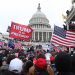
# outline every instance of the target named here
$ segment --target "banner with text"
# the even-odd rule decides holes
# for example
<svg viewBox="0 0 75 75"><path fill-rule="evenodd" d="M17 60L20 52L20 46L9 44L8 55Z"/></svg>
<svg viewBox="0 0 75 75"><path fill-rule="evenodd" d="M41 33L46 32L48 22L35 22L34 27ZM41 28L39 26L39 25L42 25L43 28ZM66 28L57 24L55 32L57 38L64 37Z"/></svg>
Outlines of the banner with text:
<svg viewBox="0 0 75 75"><path fill-rule="evenodd" d="M30 38L32 37L32 31L33 31L31 27L24 25L13 22L12 21L11 26L9 37L16 39L23 40L27 41L31 39Z"/></svg>

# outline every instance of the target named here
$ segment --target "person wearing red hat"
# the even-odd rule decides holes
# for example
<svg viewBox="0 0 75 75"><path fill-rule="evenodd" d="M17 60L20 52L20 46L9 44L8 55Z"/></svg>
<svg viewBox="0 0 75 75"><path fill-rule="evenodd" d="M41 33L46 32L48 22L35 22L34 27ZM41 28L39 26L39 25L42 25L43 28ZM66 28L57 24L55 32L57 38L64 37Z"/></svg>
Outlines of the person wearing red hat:
<svg viewBox="0 0 75 75"><path fill-rule="evenodd" d="M54 64L55 61L55 57L53 56L50 57L51 64Z"/></svg>
<svg viewBox="0 0 75 75"><path fill-rule="evenodd" d="M37 58L35 63L29 70L29 75L54 75L54 72L50 65L48 65L45 57L41 54L42 55L37 56L40 58Z"/></svg>

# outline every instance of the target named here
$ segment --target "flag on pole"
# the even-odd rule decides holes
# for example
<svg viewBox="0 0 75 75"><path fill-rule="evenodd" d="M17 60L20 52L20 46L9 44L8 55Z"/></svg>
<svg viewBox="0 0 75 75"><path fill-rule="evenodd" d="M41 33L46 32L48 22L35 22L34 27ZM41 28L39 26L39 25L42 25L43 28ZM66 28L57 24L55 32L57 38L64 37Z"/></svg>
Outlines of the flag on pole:
<svg viewBox="0 0 75 75"><path fill-rule="evenodd" d="M60 46L73 47L75 47L75 32L67 31L66 32L63 28L56 26L54 26L54 31L52 35L52 39L51 40L52 44Z"/></svg>
<svg viewBox="0 0 75 75"><path fill-rule="evenodd" d="M15 49L21 49L22 48L22 44L20 42L16 42L18 43L15 43Z"/></svg>
<svg viewBox="0 0 75 75"><path fill-rule="evenodd" d="M57 48L59 47L52 44L53 49L57 52L61 51L59 50L61 49Z"/></svg>
<svg viewBox="0 0 75 75"><path fill-rule="evenodd" d="M4 42L0 41L0 48L2 48L4 44Z"/></svg>
<svg viewBox="0 0 75 75"><path fill-rule="evenodd" d="M14 41L10 39L9 39L8 43L8 47L14 49L15 45L14 46Z"/></svg>
<svg viewBox="0 0 75 75"><path fill-rule="evenodd" d="M33 29L29 26L20 24L13 22L12 21L11 26L9 37L20 40L30 41L30 40L32 36Z"/></svg>

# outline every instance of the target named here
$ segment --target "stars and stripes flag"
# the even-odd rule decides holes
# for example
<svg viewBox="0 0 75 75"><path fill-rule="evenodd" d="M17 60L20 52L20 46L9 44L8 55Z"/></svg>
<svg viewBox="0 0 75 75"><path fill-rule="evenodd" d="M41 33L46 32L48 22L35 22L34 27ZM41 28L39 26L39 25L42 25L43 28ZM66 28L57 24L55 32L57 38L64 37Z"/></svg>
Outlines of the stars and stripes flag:
<svg viewBox="0 0 75 75"><path fill-rule="evenodd" d="M57 52L61 51L60 50L59 47L52 44L53 49Z"/></svg>
<svg viewBox="0 0 75 75"><path fill-rule="evenodd" d="M54 31L52 35L51 42L51 43L57 46L62 46L71 47L75 47L75 32L70 31L66 31L62 28L57 26L54 26Z"/></svg>
<svg viewBox="0 0 75 75"><path fill-rule="evenodd" d="M1 41L0 44L0 48L2 48L2 47L4 44L5 43Z"/></svg>
<svg viewBox="0 0 75 75"><path fill-rule="evenodd" d="M10 39L8 41L8 48L14 49L15 45L14 44L14 40Z"/></svg>
<svg viewBox="0 0 75 75"><path fill-rule="evenodd" d="M15 43L15 49L22 49L22 44L20 42L16 42L18 43Z"/></svg>

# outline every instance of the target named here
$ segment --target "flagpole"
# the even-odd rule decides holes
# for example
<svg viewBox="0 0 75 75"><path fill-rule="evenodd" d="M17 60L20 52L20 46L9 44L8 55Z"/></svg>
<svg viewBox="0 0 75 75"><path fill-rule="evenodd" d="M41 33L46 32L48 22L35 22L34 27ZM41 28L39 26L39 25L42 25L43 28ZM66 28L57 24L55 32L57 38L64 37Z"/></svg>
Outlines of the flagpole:
<svg viewBox="0 0 75 75"><path fill-rule="evenodd" d="M69 53L71 53L71 47L69 47Z"/></svg>

